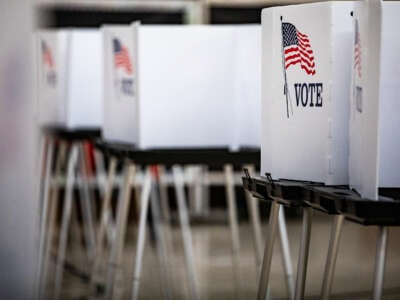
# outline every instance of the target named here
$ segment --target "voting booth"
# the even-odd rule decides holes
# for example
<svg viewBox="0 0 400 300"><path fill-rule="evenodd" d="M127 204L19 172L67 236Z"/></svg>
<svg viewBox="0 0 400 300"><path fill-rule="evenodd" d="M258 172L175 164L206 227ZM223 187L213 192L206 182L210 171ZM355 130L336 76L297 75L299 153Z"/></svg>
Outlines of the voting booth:
<svg viewBox="0 0 400 300"><path fill-rule="evenodd" d="M326 2L319 3L268 8L262 11L262 131L261 174L270 173L275 178L284 178L322 182L328 184L348 184L348 130L351 59L353 28L351 14L353 2Z"/></svg>
<svg viewBox="0 0 400 300"><path fill-rule="evenodd" d="M399 18L400 12L400 3L375 1L369 2L358 2L354 11L354 37L353 62L350 122L350 159L349 163L350 185L354 188L364 197L371 199L378 199L378 188L400 188L400 130L400 119L398 113L400 109L399 95L400 91L400 76L399 72L400 58L400 34L397 29L400 24Z"/></svg>
<svg viewBox="0 0 400 300"><path fill-rule="evenodd" d="M142 149L157 148L190 148L259 146L258 119L260 100L260 27L255 25L239 26L144 26L137 23L128 26L103 26L105 71L104 76L104 116L103 137L109 141L134 144Z"/></svg>
<svg viewBox="0 0 400 300"><path fill-rule="evenodd" d="M102 39L100 30L80 29L39 31L36 37L37 85L38 95L39 121L41 125L66 127L70 129L100 127L102 122Z"/></svg>

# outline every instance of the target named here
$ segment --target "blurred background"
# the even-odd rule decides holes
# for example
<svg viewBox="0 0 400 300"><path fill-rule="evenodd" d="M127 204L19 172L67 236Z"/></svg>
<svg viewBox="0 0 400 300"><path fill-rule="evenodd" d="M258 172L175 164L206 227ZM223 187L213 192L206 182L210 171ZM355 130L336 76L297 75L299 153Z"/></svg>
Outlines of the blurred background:
<svg viewBox="0 0 400 300"><path fill-rule="evenodd" d="M50 258L45 282L38 283L41 212L43 208L40 186L42 182L41 133L37 118L37 101L34 77L33 32L46 29L85 28L99 28L105 24L130 24L136 20L144 24L261 24L261 8L304 2L305 1L253 0L67 0L10 1L2 0L0 6L0 199L0 299L34 299L41 284L44 290L38 299L52 299L56 269L57 246L63 211L64 185L58 192L54 236L50 236ZM197 205L194 186L185 186L199 299L255 299L257 290L258 261L248 203L241 184L242 166L234 166L235 183L234 188L240 247L238 269L232 268L232 246L225 177L222 168L211 165L206 167L185 167L185 176L213 177L214 181L203 186L201 199L208 205ZM168 279L163 276L151 217L149 217L148 233L144 248L142 275L139 299L159 299L165 297L165 282L168 281L171 299L192 299L186 265L175 191L173 185L166 188L170 219L163 226L168 228ZM344 227L333 290L333 299L368 299L372 283L377 232L376 227L362 227L346 221ZM101 299L105 297L108 250L103 253L100 279L95 285L91 281L91 261L87 259L84 229L84 217L80 207L73 209L59 299ZM309 271L306 286L307 299L318 299L330 232L331 219L316 212L312 230ZM130 299L137 242L139 208L132 204L129 210L124 248L112 298ZM390 228L391 237L389 243L385 284L385 299L400 299L399 263L400 232L398 228ZM272 299L289 299L280 246L278 242L274 249L270 286ZM301 211L292 208L285 210L291 257L295 275L301 228ZM95 225L100 222L103 187L92 184L91 188ZM269 210L269 203L259 202L257 209L261 223L262 243L265 239ZM111 199L112 212L116 214L119 193L115 187ZM117 166L117 177L122 180L123 167L120 162ZM73 199L80 199L79 187L75 187ZM131 196L133 202L138 201L139 194L134 192ZM97 170L94 166L88 174L94 177ZM107 157L104 162L105 170L111 165ZM259 173L259 164L255 164L255 174ZM66 172L67 166L65 162L60 168ZM49 169L56 169L55 160ZM62 150L56 145L55 154ZM61 181L65 183L65 176L61 176Z"/></svg>

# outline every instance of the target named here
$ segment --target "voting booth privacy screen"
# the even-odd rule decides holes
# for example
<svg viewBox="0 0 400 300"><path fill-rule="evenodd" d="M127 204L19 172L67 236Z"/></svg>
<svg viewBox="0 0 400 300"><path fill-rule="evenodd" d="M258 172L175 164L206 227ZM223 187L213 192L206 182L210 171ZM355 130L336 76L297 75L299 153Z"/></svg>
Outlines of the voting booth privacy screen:
<svg viewBox="0 0 400 300"><path fill-rule="evenodd" d="M144 26L134 24L130 26L104 26L104 57L106 74L104 84L105 88L104 135L105 140L136 144L140 148L189 148L259 146L260 67L259 63L261 50L260 27L255 25L239 26Z"/></svg>
<svg viewBox="0 0 400 300"><path fill-rule="evenodd" d="M36 36L37 74L37 82L39 114L39 121L41 125L60 126L71 128L77 128L100 127L102 123L102 38L100 30L78 29L47 31L39 31Z"/></svg>
<svg viewBox="0 0 400 300"><path fill-rule="evenodd" d="M348 184L348 129L352 47L353 27L351 15L353 2L325 2L320 3L268 8L262 11L262 148L261 174L270 173L275 178L284 178L322 182L329 184Z"/></svg>
<svg viewBox="0 0 400 300"><path fill-rule="evenodd" d="M400 13L400 3L393 2L363 1L355 5L354 16L354 23L352 85L350 117L350 161L349 165L350 185L367 198L377 199L378 187L400 187L400 130L400 119L398 113L400 109L399 97L400 93L400 34L398 30L400 23L399 17Z"/></svg>

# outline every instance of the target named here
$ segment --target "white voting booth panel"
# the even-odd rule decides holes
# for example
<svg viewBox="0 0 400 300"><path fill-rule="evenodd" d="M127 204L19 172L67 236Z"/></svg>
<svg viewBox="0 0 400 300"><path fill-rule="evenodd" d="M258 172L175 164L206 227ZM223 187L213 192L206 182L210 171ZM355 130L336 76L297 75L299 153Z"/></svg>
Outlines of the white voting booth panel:
<svg viewBox="0 0 400 300"><path fill-rule="evenodd" d="M400 89L400 34L397 28L400 26L400 3L393 2L363 1L355 5L354 18L354 40L353 65L350 122L350 159L349 163L350 185L358 191L362 196L372 199L377 199L378 187L400 187L400 118L398 113L400 109L400 103L399 99Z"/></svg>
<svg viewBox="0 0 400 300"><path fill-rule="evenodd" d="M65 79L66 61L64 57L66 48L66 33L58 31L40 31L36 33L35 39L36 71L36 80L38 95L38 109L39 123L42 125L56 124L60 122L59 117L62 113L61 108L61 97L65 92Z"/></svg>
<svg viewBox="0 0 400 300"><path fill-rule="evenodd" d="M252 121L257 113L248 113L248 109L257 109L260 101L258 76L259 68L257 62L260 55L260 26L242 26L238 28L231 26L144 26L134 24L128 27L118 26L107 26L103 27L105 56L105 103L103 136L107 140L133 143L141 148L230 147L235 148L241 145L252 146L259 144L257 133L248 134L245 130L241 131L235 127L239 121L246 127L258 125ZM246 100L249 105L244 108L238 109L235 104ZM249 58L244 55L245 51L254 56ZM247 118L239 115L244 113L248 114ZM244 45L247 41L252 45Z"/></svg>
<svg viewBox="0 0 400 300"><path fill-rule="evenodd" d="M45 125L56 125L71 128L99 127L102 123L102 38L100 30L80 29L38 32L38 62L37 81L41 123Z"/></svg>
<svg viewBox="0 0 400 300"><path fill-rule="evenodd" d="M235 44L234 49L235 53L234 62L235 66L234 79L234 83L235 101L234 106L235 110L234 114L236 118L234 125L235 130L232 147L235 148L250 146L251 147L260 147L261 135L261 52L261 26L237 26L235 29Z"/></svg>
<svg viewBox="0 0 400 300"><path fill-rule="evenodd" d="M351 15L353 2L326 2L321 3L269 8L262 10L262 121L261 174L268 172L275 178L284 178L316 181L328 184L348 184L348 128L351 69L352 33L353 27Z"/></svg>

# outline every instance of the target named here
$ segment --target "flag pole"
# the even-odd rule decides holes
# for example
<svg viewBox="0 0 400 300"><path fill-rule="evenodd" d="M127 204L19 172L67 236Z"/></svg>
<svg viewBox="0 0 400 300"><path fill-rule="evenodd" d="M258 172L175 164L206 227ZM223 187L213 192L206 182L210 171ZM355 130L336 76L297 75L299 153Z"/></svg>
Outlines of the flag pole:
<svg viewBox="0 0 400 300"><path fill-rule="evenodd" d="M280 16L281 23L282 41L282 65L284 76L284 94L286 97L286 98L287 118L289 118L289 93L287 85L287 78L285 65L284 50L284 43L283 28L283 24L282 20L283 18L284 17Z"/></svg>

